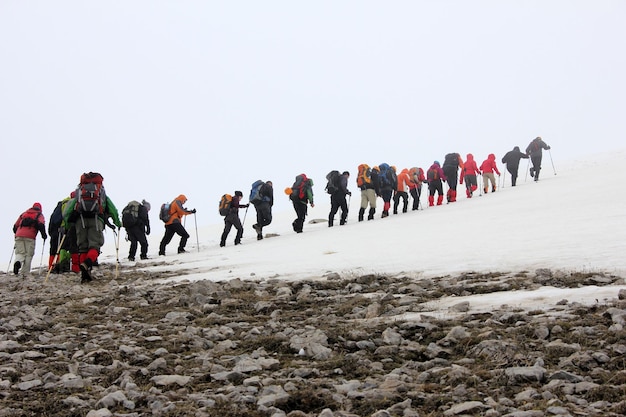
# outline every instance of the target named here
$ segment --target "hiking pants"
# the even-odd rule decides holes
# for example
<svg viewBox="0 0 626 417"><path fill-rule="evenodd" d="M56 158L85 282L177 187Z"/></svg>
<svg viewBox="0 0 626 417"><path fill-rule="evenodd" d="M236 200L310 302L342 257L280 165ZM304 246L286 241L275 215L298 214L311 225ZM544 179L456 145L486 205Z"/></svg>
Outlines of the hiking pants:
<svg viewBox="0 0 626 417"><path fill-rule="evenodd" d="M87 253L91 248L99 252L104 243L104 233L103 235L104 223L99 217L83 217L78 219L75 224L78 249L78 253Z"/></svg>
<svg viewBox="0 0 626 417"><path fill-rule="evenodd" d="M15 237L15 262L19 261L21 265L20 270L23 274L30 272L32 260L34 255L35 249L35 239L28 238L24 237Z"/></svg>
<svg viewBox="0 0 626 417"><path fill-rule="evenodd" d="M483 183L484 191L487 192L489 184L490 181L492 186L492 187L495 191L496 184L495 175L492 173L483 173Z"/></svg>
<svg viewBox="0 0 626 417"><path fill-rule="evenodd" d="M361 208L366 209L369 203L370 208L375 209L376 207L376 200L377 198L376 193L374 189L369 188L361 191Z"/></svg>
<svg viewBox="0 0 626 417"><path fill-rule="evenodd" d="M299 199L294 199L296 200L292 200L294 209L296 213L297 217L292 224L294 232L300 233L303 231L303 227L307 213L308 206L307 203Z"/></svg>
<svg viewBox="0 0 626 417"><path fill-rule="evenodd" d="M136 225L126 229L129 241L130 241L129 258L134 258L136 254L137 248L139 243L141 248L140 255L142 257L147 257L148 244L145 232L145 227L142 223L142 225Z"/></svg>
<svg viewBox="0 0 626 417"><path fill-rule="evenodd" d="M269 202L263 201L263 202L256 204L255 207L257 215L256 217L258 226L262 228L263 227L269 225L272 221L272 216L271 207Z"/></svg>
<svg viewBox="0 0 626 417"><path fill-rule="evenodd" d="M539 173L541 169L542 156L542 152L537 154L531 155L531 160L533 167L534 175L534 179L538 181L539 175Z"/></svg>
<svg viewBox="0 0 626 417"><path fill-rule="evenodd" d="M237 230L237 232L234 243L239 244L243 235L243 227L237 213L232 213L228 215L224 218L225 225L224 230L221 237L221 244L224 245L232 227L234 226Z"/></svg>
<svg viewBox="0 0 626 417"><path fill-rule="evenodd" d="M419 202L421 195L421 186L416 186L418 187L412 188L410 190L410 194L413 200L412 206L412 210L418 210L419 208Z"/></svg>
<svg viewBox="0 0 626 417"><path fill-rule="evenodd" d="M165 226L165 234L160 244L160 249L159 253L164 255L166 246L169 244L175 233L182 237L181 238L178 249L179 251L184 249L187 241L190 236L185 229L181 222L176 222Z"/></svg>
<svg viewBox="0 0 626 417"><path fill-rule="evenodd" d="M511 177L511 184L512 186L516 186L516 182L518 175L518 173L519 165L507 164L507 171L510 173Z"/></svg>
<svg viewBox="0 0 626 417"><path fill-rule="evenodd" d="M381 192L381 196L383 200L383 212L387 214L391 205L391 201L393 193L393 189L382 189Z"/></svg>
<svg viewBox="0 0 626 417"><path fill-rule="evenodd" d="M407 212L408 204L408 195L406 192L402 191L397 191L394 196L393 198L394 202L394 206L393 210L394 214L397 214L397 210L399 205L399 202L402 197L403 201L403 207L402 212L405 213Z"/></svg>
<svg viewBox="0 0 626 417"><path fill-rule="evenodd" d="M439 178L438 180L433 180L428 183L429 192L429 196L434 196L437 191L438 195L443 196L443 187L442 182Z"/></svg>
<svg viewBox="0 0 626 417"><path fill-rule="evenodd" d="M340 219L340 226L346 223L348 212L348 208L346 199L346 195L342 190L331 195L331 209L329 215L329 226L333 225L334 218L340 207L342 211Z"/></svg>

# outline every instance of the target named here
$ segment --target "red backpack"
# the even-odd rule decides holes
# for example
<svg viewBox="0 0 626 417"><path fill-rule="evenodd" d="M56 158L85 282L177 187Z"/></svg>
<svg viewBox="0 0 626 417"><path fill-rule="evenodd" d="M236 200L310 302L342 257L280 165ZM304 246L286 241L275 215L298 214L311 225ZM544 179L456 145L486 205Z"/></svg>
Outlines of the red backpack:
<svg viewBox="0 0 626 417"><path fill-rule="evenodd" d="M92 172L82 174L79 185L76 191L76 209L79 213L94 214L100 215L104 213L104 209L106 205L106 195L105 190L102 184L103 178L101 174Z"/></svg>

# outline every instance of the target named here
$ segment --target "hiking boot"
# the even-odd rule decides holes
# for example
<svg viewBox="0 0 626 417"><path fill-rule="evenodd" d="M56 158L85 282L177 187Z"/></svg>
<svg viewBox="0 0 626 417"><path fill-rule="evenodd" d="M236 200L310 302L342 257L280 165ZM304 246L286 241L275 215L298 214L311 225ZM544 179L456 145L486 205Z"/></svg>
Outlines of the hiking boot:
<svg viewBox="0 0 626 417"><path fill-rule="evenodd" d="M252 224L252 228L257 232L257 234L261 232L261 229L258 224L254 224L253 226Z"/></svg>
<svg viewBox="0 0 626 417"><path fill-rule="evenodd" d="M340 222L340 226L345 225L347 222L345 220L341 220Z"/></svg>
<svg viewBox="0 0 626 417"><path fill-rule="evenodd" d="M147 255L140 255L140 259L142 260L146 260L149 259Z"/></svg>
<svg viewBox="0 0 626 417"><path fill-rule="evenodd" d="M130 256L129 255L128 260L132 262L133 261L135 261L135 257Z"/></svg>
<svg viewBox="0 0 626 417"><path fill-rule="evenodd" d="M18 275L19 271L21 267L21 263L20 261L16 261L14 264L13 269L14 274L17 275Z"/></svg>
<svg viewBox="0 0 626 417"><path fill-rule="evenodd" d="M258 234L257 236L257 240L261 240L263 239L263 235L262 234Z"/></svg>
<svg viewBox="0 0 626 417"><path fill-rule="evenodd" d="M225 242L220 242L220 247L225 247Z"/></svg>
<svg viewBox="0 0 626 417"><path fill-rule="evenodd" d="M496 187L494 185L492 188L492 192L495 192L496 191Z"/></svg>
<svg viewBox="0 0 626 417"><path fill-rule="evenodd" d="M486 195L488 192L488 188L486 187L484 187L483 190Z"/></svg>
<svg viewBox="0 0 626 417"><path fill-rule="evenodd" d="M81 284L89 282L91 282L93 278L90 272L90 267L86 264L88 263L84 262L80 264L81 278Z"/></svg>
<svg viewBox="0 0 626 417"><path fill-rule="evenodd" d="M185 249L183 248L179 248L178 250L178 254L187 253Z"/></svg>
<svg viewBox="0 0 626 417"><path fill-rule="evenodd" d="M534 169L532 166L530 169L530 176L533 177L534 177Z"/></svg>
<svg viewBox="0 0 626 417"><path fill-rule="evenodd" d="M158 255L161 256L165 256L165 252L163 251L159 251Z"/></svg>

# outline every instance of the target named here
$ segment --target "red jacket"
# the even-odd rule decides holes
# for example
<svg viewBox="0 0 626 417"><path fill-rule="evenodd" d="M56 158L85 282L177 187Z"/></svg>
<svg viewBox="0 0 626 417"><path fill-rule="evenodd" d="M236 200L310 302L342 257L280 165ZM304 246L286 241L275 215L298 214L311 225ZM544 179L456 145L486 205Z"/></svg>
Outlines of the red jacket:
<svg viewBox="0 0 626 417"><path fill-rule="evenodd" d="M41 211L41 205L38 203L34 203L33 207L21 214L13 226L13 230L15 234L15 237L19 237L32 239L36 239L37 233L41 231L42 238L46 239L47 237L45 230L45 218ZM24 223L25 218L27 222L32 222L32 226L25 226Z"/></svg>
<svg viewBox="0 0 626 417"><path fill-rule="evenodd" d="M496 159L494 154L489 154L487 159L481 164L480 169L483 173L491 173L495 172L496 174L500 175L500 173L497 167L496 163Z"/></svg>
<svg viewBox="0 0 626 417"><path fill-rule="evenodd" d="M461 169L460 183L463 184L464 177L467 175L476 175L480 174L480 170L479 170L472 154L470 153L468 154L467 155L467 159L462 170Z"/></svg>
<svg viewBox="0 0 626 417"><path fill-rule="evenodd" d="M438 174L438 179L434 181L441 180L446 181L447 179L439 163L434 163L428 170L428 171L432 170L436 170Z"/></svg>

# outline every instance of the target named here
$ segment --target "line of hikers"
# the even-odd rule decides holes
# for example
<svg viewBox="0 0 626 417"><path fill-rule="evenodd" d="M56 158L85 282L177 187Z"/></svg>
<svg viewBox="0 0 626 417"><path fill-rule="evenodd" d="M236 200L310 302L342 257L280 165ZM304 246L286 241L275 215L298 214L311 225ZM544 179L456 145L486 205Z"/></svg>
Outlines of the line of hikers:
<svg viewBox="0 0 626 417"><path fill-rule="evenodd" d="M116 238L116 250L119 250L119 230L124 226L130 246L128 260L134 261L139 246L141 260L147 259L148 244L146 236L150 234L149 212L152 206L146 200L129 202L122 211L121 219L115 206L106 194L101 173L88 172L81 175L78 187L66 198L58 202L51 216L48 231L51 239L48 272L73 272L81 274L81 284L92 280L92 268L97 264L104 237L104 226L112 228ZM396 168L384 162L371 168L366 164L359 164L356 183L362 194L357 221L362 222L368 209L367 220L374 220L377 197L383 198L382 218L388 217L393 199L393 214L397 214L402 200L402 213L408 212L409 194L412 198L412 210L419 210L422 185L428 183L428 206L441 205L444 197L443 182L448 184L446 195L448 203L457 201L457 183L465 184L466 197L470 199L478 188L478 174L483 178L483 193L496 192L496 175L500 175L494 154L489 154L479 167L470 152L464 162L458 153L448 153L442 166L437 160L425 172L420 167L406 168L397 173ZM272 182L259 180L252 183L249 204L240 204L244 193L236 190L234 195L224 194L219 203L219 212L224 218L225 225L220 241L220 247L224 247L232 226L236 229L235 245L240 244L243 236L243 227L238 210L253 205L256 211L256 223L252 226L259 240L263 239L263 228L271 224L274 199ZM15 238L13 271L15 275L30 273L36 237L39 232L45 243L47 237L44 217L40 203L36 202L18 218L13 227ZM197 213L184 207L188 197L182 194L172 201L161 205L159 217L164 223L165 232L159 247L159 255L164 257L166 248L175 234L179 235L178 253L185 253L186 244L190 236L182 222L184 216ZM346 198L352 195L348 188L350 172L333 170L326 176L327 184L325 190L330 196L331 207L328 218L328 226L333 228L335 215L341 210L339 225L346 225L349 205ZM538 136L528 146L524 154L517 145L501 159L511 176L511 185L516 186L520 160L531 158L530 174L534 181L539 181L543 151L552 149ZM313 180L301 173L285 191L292 202L296 216L291 226L296 233L302 233L309 205L314 208L313 191Z"/></svg>

